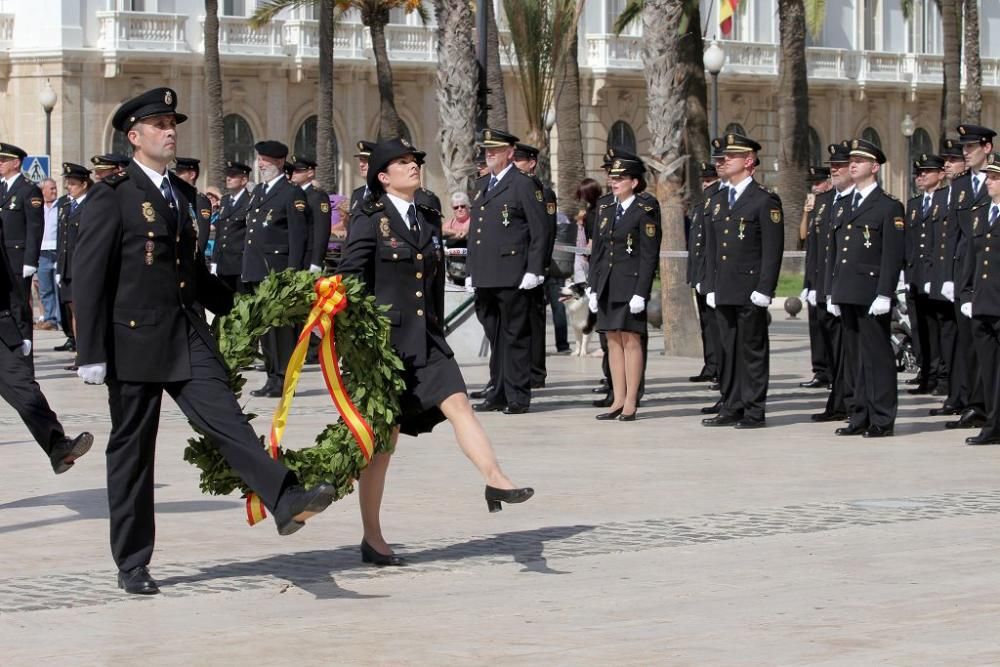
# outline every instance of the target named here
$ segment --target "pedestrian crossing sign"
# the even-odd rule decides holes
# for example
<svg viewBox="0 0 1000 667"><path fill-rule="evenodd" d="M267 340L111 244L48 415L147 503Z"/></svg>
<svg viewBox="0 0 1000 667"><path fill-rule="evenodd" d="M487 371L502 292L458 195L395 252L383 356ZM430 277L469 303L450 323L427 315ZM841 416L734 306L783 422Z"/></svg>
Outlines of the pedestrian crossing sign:
<svg viewBox="0 0 1000 667"><path fill-rule="evenodd" d="M28 155L22 162L22 173L26 179L38 184L50 176L50 156L46 155L40 155L36 156Z"/></svg>

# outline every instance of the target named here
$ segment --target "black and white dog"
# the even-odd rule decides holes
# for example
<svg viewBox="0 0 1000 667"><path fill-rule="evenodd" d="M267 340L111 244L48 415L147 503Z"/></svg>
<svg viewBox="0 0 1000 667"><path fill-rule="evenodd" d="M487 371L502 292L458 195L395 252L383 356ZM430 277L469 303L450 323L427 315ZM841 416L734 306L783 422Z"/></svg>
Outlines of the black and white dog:
<svg viewBox="0 0 1000 667"><path fill-rule="evenodd" d="M565 305L567 321L575 336L576 348L572 354L576 356L587 356L589 341L596 325L596 314L590 312L586 292L586 283L569 283L561 289L560 301Z"/></svg>

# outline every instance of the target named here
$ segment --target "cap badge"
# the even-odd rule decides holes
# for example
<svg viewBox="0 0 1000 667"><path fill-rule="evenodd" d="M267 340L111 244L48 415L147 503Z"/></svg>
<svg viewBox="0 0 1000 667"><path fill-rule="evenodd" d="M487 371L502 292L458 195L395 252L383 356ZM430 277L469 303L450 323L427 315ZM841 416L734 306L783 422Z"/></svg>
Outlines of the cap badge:
<svg viewBox="0 0 1000 667"><path fill-rule="evenodd" d="M958 129L958 131L960 135L964 135L966 134L966 130L965 126L959 126Z"/></svg>
<svg viewBox="0 0 1000 667"><path fill-rule="evenodd" d="M734 135L730 134L727 137L727 143L731 145L731 144L735 143Z"/></svg>
<svg viewBox="0 0 1000 667"><path fill-rule="evenodd" d="M171 91L167 90L165 93L164 99L164 103L168 105L172 105L173 101L173 95Z"/></svg>
<svg viewBox="0 0 1000 667"><path fill-rule="evenodd" d="M484 140L486 141L490 141L492 140L492 136L490 130L485 130L484 133Z"/></svg>

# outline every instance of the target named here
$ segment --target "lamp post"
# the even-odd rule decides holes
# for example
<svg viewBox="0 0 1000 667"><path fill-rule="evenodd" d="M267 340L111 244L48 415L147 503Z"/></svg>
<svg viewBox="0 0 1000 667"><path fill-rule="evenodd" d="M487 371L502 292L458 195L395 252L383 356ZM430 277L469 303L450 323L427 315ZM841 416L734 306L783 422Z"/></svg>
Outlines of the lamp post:
<svg viewBox="0 0 1000 667"><path fill-rule="evenodd" d="M907 154L906 167L904 173L910 174L910 163L913 159L912 138L915 132L915 123L909 113L906 113L901 123L900 128L902 133L907 140ZM911 196L916 194L915 186L912 178L907 177L909 185L908 189Z"/></svg>
<svg viewBox="0 0 1000 667"><path fill-rule="evenodd" d="M714 39L703 54L703 63L708 72L712 75L713 83L712 110L712 125L711 130L713 138L718 136L719 85L718 78L724 63L725 54L722 48Z"/></svg>
<svg viewBox="0 0 1000 667"><path fill-rule="evenodd" d="M46 115L45 142L45 154L51 156L51 115L57 101L57 95L52 88L48 79L47 79L44 87L39 95L39 101Z"/></svg>

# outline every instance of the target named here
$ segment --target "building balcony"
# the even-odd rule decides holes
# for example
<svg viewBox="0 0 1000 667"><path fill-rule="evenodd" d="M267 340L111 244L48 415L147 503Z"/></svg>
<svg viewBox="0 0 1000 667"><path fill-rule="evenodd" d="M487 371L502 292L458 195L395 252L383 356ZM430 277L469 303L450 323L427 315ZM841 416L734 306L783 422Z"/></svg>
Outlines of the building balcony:
<svg viewBox="0 0 1000 667"><path fill-rule="evenodd" d="M247 18L223 16L219 18L219 49L220 55L268 57L266 56L285 56L285 48L283 35L284 21L275 20L259 28L253 28ZM197 51L204 53L204 26L205 18L201 16L202 40Z"/></svg>
<svg viewBox="0 0 1000 667"><path fill-rule="evenodd" d="M414 26L391 24L386 26L387 49L390 60L396 62L436 63L437 40L435 26ZM370 33L364 25L358 22L341 21L336 24L334 39L334 60L358 61L371 58L372 49ZM282 34L286 52L298 62L318 57L318 21L312 20L286 21Z"/></svg>
<svg viewBox="0 0 1000 667"><path fill-rule="evenodd" d="M98 48L107 52L128 51L163 52L191 52L186 36L186 24L188 17L184 15L160 13L113 11L102 11L96 13L99 23Z"/></svg>
<svg viewBox="0 0 1000 667"><path fill-rule="evenodd" d="M14 19L14 14L0 14L0 49L8 49L12 47L13 43Z"/></svg>

